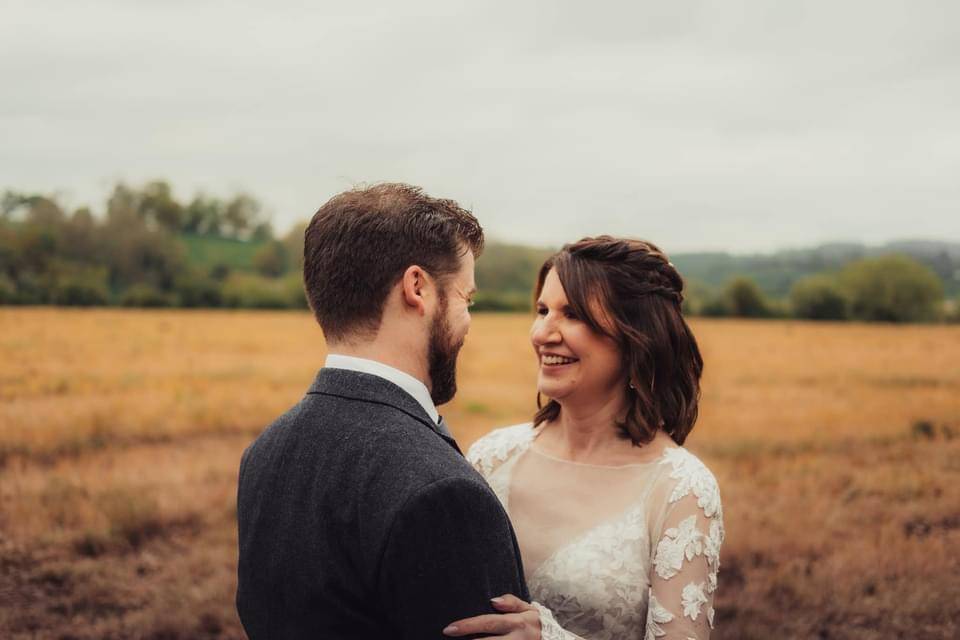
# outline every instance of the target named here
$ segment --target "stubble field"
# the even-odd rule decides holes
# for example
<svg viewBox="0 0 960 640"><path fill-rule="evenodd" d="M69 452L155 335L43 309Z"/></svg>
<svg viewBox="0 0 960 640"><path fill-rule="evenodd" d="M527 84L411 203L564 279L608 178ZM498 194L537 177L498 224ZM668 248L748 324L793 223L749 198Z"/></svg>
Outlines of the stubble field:
<svg viewBox="0 0 960 640"><path fill-rule="evenodd" d="M307 313L0 309L0 638L242 638L233 604L236 554L235 485L240 453L256 433L303 394L325 355L321 334ZM694 319L706 365L700 421L687 443L717 474L723 497L727 538L722 552L715 638L957 638L960 629L960 327L921 326L908 327ZM461 359L459 397L442 411L464 448L490 428L526 420L533 410L535 369L527 341L527 315L477 315Z"/></svg>

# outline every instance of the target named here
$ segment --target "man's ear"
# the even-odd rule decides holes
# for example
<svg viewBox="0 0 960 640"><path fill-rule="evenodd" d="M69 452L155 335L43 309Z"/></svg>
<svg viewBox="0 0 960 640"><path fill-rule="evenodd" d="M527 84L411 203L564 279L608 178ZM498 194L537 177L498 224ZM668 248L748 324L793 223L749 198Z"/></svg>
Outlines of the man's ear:
<svg viewBox="0 0 960 640"><path fill-rule="evenodd" d="M433 284L432 279L420 266L412 265L405 270L401 280L401 290L404 303L410 308L414 309L421 315L425 315L427 310L426 305L426 300L429 295L429 291Z"/></svg>

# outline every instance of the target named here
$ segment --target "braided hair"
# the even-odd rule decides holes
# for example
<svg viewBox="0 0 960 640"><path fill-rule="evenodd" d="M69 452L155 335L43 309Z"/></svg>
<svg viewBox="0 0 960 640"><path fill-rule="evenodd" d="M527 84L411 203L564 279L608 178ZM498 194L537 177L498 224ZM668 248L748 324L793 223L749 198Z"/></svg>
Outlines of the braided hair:
<svg viewBox="0 0 960 640"><path fill-rule="evenodd" d="M682 315L683 279L661 248L648 241L604 236L586 238L565 246L541 265L536 288L536 298L541 293L547 274L554 269L564 288L569 303L593 331L611 338L618 344L627 396L626 419L616 427L637 446L651 442L658 429L663 429L678 444L682 444L697 420L703 362L696 340ZM543 406L538 393L538 411L534 419L535 425L553 421L560 415L561 405L553 399Z"/></svg>

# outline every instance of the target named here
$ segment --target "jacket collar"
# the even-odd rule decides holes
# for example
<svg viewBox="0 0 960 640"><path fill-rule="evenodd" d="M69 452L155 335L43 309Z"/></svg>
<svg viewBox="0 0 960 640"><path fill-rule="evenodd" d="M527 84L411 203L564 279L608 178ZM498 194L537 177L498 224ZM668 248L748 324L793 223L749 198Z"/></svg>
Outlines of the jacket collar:
<svg viewBox="0 0 960 640"><path fill-rule="evenodd" d="M417 420L450 444L460 453L455 441L445 429L432 420L419 402L397 384L376 375L351 370L325 367L320 370L307 393L317 395L328 395L365 402L390 406Z"/></svg>
<svg viewBox="0 0 960 640"><path fill-rule="evenodd" d="M432 400L429 390L423 382L408 373L376 360L333 353L328 354L323 368L339 368L371 374L385 379L397 385L418 402L433 422L440 422L439 414Z"/></svg>

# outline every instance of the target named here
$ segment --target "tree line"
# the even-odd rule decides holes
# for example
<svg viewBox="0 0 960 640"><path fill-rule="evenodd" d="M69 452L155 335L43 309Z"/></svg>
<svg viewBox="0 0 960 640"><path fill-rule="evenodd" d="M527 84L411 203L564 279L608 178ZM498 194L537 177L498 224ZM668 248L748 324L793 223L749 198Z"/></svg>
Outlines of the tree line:
<svg viewBox="0 0 960 640"><path fill-rule="evenodd" d="M98 213L84 206L69 211L53 196L6 191L0 199L0 304L161 307L306 308L301 276L304 223L299 223L282 236L277 236L260 202L246 193L224 199L199 193L187 202L178 201L165 181L153 181L139 187L118 183ZM910 256L893 254L852 260L843 266L795 280L786 297L770 297L747 275L733 275L720 286L690 277L687 281L684 309L690 315L770 318L793 317L808 319L913 322L960 319L957 301L947 301L940 276ZM531 289L538 269L551 250L491 242L477 265L477 311L528 311L531 307ZM684 274L684 255L672 258Z"/></svg>
<svg viewBox="0 0 960 640"><path fill-rule="evenodd" d="M302 241L294 237L277 238L258 200L244 193L225 199L199 194L185 204L176 200L167 182L155 181L138 188L121 183L115 186L100 213L83 206L69 212L52 196L6 191L0 201L0 304L112 305L135 306L306 308L298 274L294 274ZM219 254L205 261L191 259L191 247L212 243ZM228 248L256 248L247 264L237 264Z"/></svg>
<svg viewBox="0 0 960 640"><path fill-rule="evenodd" d="M932 270L907 255L892 254L853 261L838 271L818 273L796 280L785 299L769 299L752 279L743 276L733 278L718 292L694 287L689 293L684 307L693 315L765 318L782 317L815 320L886 322L960 321L960 309L955 301L946 301L942 282Z"/></svg>

